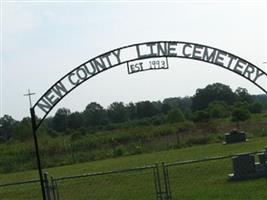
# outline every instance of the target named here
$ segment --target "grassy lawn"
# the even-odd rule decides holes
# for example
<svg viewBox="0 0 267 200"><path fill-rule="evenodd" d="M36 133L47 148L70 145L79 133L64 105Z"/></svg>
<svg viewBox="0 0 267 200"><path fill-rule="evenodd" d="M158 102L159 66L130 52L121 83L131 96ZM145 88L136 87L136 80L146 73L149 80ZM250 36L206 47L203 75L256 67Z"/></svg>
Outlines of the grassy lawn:
<svg viewBox="0 0 267 200"><path fill-rule="evenodd" d="M228 199L267 199L267 183L264 178L260 179L238 182L231 182L227 181L227 175L232 172L232 165L230 159L226 159L209 162L190 164L186 165L169 167L169 172L171 188L174 199ZM245 143L227 145L217 144L201 145L188 148L180 149L130 156L126 156L118 158L91 162L45 169L49 174L58 177L83 174L84 173L136 167L157 163L196 159L205 157L225 155L262 150L267 144L267 137L252 139ZM95 199L125 200L134 199L156 199L154 181L153 170L149 169L142 171L108 175L62 181L58 183L61 199L65 200L72 199ZM0 188L0 199L41 199L40 189L38 184L31 184L29 185L13 186ZM0 184L18 181L39 178L36 170L6 174L0 174Z"/></svg>
<svg viewBox="0 0 267 200"><path fill-rule="evenodd" d="M219 160L199 163L190 164L181 166L173 166L169 168L170 185L171 185L173 199L178 199L189 200L196 199L200 200L213 199L218 199L233 200L237 199L244 200L249 200L253 199L262 200L267 198L267 182L266 178L264 178L234 182L227 180L227 174L232 171L232 164L230 159Z"/></svg>

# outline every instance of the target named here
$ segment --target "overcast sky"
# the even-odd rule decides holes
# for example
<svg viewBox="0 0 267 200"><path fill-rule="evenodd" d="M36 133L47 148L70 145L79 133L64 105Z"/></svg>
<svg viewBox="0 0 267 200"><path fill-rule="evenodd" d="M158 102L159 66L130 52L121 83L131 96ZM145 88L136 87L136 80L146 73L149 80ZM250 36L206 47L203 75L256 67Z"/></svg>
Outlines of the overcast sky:
<svg viewBox="0 0 267 200"><path fill-rule="evenodd" d="M217 3L210 1L180 1L164 3L103 2L53 2L37 1L27 2L3 1L1 11L2 20L1 29L2 33L1 100L1 116L7 114L18 120L29 115L29 103L27 98L23 96L29 88L37 94L33 96L33 103L37 101L47 89L65 74L82 63L98 55L116 48L136 43L163 40L194 42L218 48L234 54L247 60L266 71L266 65L262 62L267 61L266 52L266 22L267 24L266 13L267 6L265 0L259 1L254 0L250 1L216 1ZM234 90L238 87L246 87L251 94L262 94L263 92L250 82L235 74L218 66L197 61L175 58L169 58L169 70L151 71L128 75L126 63L100 74L84 83L73 91L58 104L50 115L53 115L58 108L63 107L69 108L73 111L82 111L88 103L95 101L106 107L114 101L122 101L126 103L147 100L162 100L167 97L190 96L194 94L197 88L202 88L211 83L220 82L229 86Z"/></svg>

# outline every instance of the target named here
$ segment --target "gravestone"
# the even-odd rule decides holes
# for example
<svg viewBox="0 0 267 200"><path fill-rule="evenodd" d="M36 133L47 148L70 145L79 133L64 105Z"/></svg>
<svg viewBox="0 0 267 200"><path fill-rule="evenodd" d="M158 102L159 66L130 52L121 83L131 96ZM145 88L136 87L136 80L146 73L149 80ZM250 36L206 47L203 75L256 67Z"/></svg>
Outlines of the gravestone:
<svg viewBox="0 0 267 200"><path fill-rule="evenodd" d="M250 154L251 153L243 153L245 154L240 154L232 158L233 170L234 173L229 175L230 180L241 180L249 178L254 176L256 172L255 160L255 156Z"/></svg>
<svg viewBox="0 0 267 200"><path fill-rule="evenodd" d="M252 155L248 153L243 153L245 154L239 154L239 155L232 158L233 166L234 176L240 177L249 174L255 173L256 169L255 164L255 157Z"/></svg>
<svg viewBox="0 0 267 200"><path fill-rule="evenodd" d="M226 133L225 135L225 139L224 144L228 144L241 142L245 142L246 140L246 135L244 131L241 131L233 130L229 133Z"/></svg>
<svg viewBox="0 0 267 200"><path fill-rule="evenodd" d="M262 152L264 153L260 153L258 154L259 160L259 164L267 164L266 161L267 163L267 152Z"/></svg>
<svg viewBox="0 0 267 200"><path fill-rule="evenodd" d="M258 174L258 175L262 177L267 175L267 152L265 151L266 152L259 153L257 154L259 159L259 163L256 163L256 170Z"/></svg>
<svg viewBox="0 0 267 200"><path fill-rule="evenodd" d="M255 163L255 156L249 153L240 154L232 158L233 170L234 173L229 175L230 180L241 180L253 178L258 178L262 177L267 176L267 151L260 153L257 154L257 155L259 159L259 162Z"/></svg>

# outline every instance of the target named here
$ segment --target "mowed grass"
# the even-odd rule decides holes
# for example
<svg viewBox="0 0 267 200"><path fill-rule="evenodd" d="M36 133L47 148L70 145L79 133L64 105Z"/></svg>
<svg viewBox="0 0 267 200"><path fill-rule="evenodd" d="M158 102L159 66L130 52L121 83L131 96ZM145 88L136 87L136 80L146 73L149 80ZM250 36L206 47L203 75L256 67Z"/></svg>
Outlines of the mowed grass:
<svg viewBox="0 0 267 200"><path fill-rule="evenodd" d="M267 199L267 183L265 178L236 182L229 182L227 178L228 174L232 172L232 166L231 159L223 159L214 161L174 166L169 167L169 173L171 189L173 199L182 199L187 200L199 199L203 200L208 199ZM169 163L177 161L196 159L200 159L205 157L229 155L246 152L251 152L263 149L267 144L267 137L252 139L245 143L226 145L219 144L201 145L188 148L122 157L114 159L104 160L46 169L44 170L55 177L59 177L77 175L87 173L137 167L164 162ZM137 171L76 179L71 180L59 181L58 186L61 199L65 200L72 199L79 200L86 199L125 200L134 199L143 200L156 199L153 170L148 168L147 170ZM40 186L38 184L32 184L0 188L0 199L10 200L15 199L41 199ZM36 170L6 174L0 174L0 184L38 178L38 174Z"/></svg>
<svg viewBox="0 0 267 200"><path fill-rule="evenodd" d="M234 182L227 179L227 175L232 171L232 166L231 159L224 159L220 160L205 162L176 166L169 167L169 171L170 183L172 191L172 195L173 199L194 200L192 199L204 200L208 199L213 200L213 199L220 200L262 200L267 198L267 183L266 178L262 178L258 179Z"/></svg>

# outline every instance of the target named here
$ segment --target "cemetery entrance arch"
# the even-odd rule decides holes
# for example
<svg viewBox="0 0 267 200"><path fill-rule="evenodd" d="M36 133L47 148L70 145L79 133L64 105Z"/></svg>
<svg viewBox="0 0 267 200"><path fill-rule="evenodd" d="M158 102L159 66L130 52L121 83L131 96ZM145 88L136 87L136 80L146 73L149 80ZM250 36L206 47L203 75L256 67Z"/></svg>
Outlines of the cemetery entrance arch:
<svg viewBox="0 0 267 200"><path fill-rule="evenodd" d="M102 54L87 61L75 68L65 75L47 90L39 99L30 110L31 112L32 126L35 144L37 161L44 200L45 196L42 175L36 133L37 130L51 110L68 94L77 87L91 78L105 71L122 64L127 64L127 70L129 74L150 70L169 69L168 58L172 57L196 60L216 65L239 75L251 82L267 94L267 76L266 72L250 62L235 55L230 53L213 47L189 42L175 41L157 41L155 42L151 42L135 44L118 48ZM36 113L39 117L37 121Z"/></svg>

